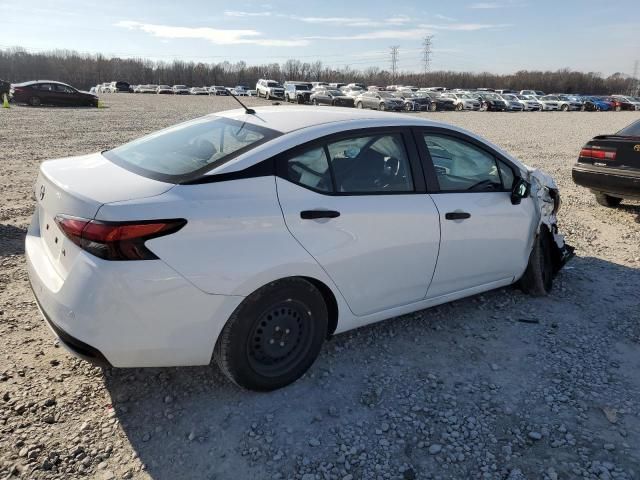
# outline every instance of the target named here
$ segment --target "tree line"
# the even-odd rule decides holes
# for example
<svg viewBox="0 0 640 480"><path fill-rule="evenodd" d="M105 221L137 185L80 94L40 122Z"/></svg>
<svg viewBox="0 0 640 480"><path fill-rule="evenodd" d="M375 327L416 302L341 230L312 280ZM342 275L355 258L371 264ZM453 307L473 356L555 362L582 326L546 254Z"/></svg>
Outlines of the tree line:
<svg viewBox="0 0 640 480"><path fill-rule="evenodd" d="M638 94L638 81L620 72L606 77L597 72L580 72L564 69L553 71L532 71L524 70L509 74L497 74L486 72L433 71L428 73L400 72L394 77L389 70L373 66L360 70L348 67L334 68L320 61L308 62L290 59L281 64L247 65L245 61L215 63L189 62L178 60L168 62L137 58L107 57L101 54L84 54L67 50L59 50L35 53L17 47L0 50L0 77L13 83L39 79L58 80L82 89L87 89L100 83L120 80L135 84L157 84L199 86L221 85L232 86L243 84L253 86L260 77L283 81L288 80L342 82L359 82L369 85L405 84L426 87L443 86L449 88L505 88L517 90L530 89L554 92L600 94Z"/></svg>

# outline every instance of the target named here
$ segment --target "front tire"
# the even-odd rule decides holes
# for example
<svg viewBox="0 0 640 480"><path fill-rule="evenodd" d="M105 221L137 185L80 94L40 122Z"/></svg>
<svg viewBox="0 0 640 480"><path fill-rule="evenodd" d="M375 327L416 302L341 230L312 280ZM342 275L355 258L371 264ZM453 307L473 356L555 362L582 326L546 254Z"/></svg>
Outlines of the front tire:
<svg viewBox="0 0 640 480"><path fill-rule="evenodd" d="M569 106L565 104L561 106L561 111L566 112L569 110Z"/></svg>
<svg viewBox="0 0 640 480"><path fill-rule="evenodd" d="M357 102L356 104L356 108L361 109L363 109L363 104L361 102Z"/></svg>
<svg viewBox="0 0 640 480"><path fill-rule="evenodd" d="M615 197L602 193L595 193L595 198L597 203L603 206L610 208L614 208L619 206L622 201L622 198Z"/></svg>
<svg viewBox="0 0 640 480"><path fill-rule="evenodd" d="M221 370L231 381L244 388L260 391L271 391L292 383L304 374L317 358L327 334L328 310L322 294L309 282L301 278L287 278L264 286L246 298L234 312L221 332L214 351L214 357Z"/></svg>
<svg viewBox="0 0 640 480"><path fill-rule="evenodd" d="M533 296L544 296L551 292L553 281L553 264L551 248L551 235L543 226L537 237L526 269L523 275L519 281L520 288L526 293Z"/></svg>
<svg viewBox="0 0 640 480"><path fill-rule="evenodd" d="M459 104L457 104L455 108L457 112L458 111L462 111L464 107L463 106L460 102Z"/></svg>
<svg viewBox="0 0 640 480"><path fill-rule="evenodd" d="M437 110L437 105L435 103L431 103L429 106L429 111L434 112Z"/></svg>
<svg viewBox="0 0 640 480"><path fill-rule="evenodd" d="M31 96L28 101L29 105L36 107L34 106L40 106L41 104L41 100L40 98L36 96Z"/></svg>

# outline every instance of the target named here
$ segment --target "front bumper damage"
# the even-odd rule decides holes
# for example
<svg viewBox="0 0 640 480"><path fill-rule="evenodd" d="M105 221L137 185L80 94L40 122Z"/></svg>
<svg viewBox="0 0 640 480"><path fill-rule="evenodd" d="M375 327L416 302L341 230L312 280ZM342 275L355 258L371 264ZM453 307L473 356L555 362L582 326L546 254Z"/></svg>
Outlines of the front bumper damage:
<svg viewBox="0 0 640 480"><path fill-rule="evenodd" d="M553 247L552 257L555 275L574 255L574 247L566 243L563 235L559 233L557 222L557 213L561 203L559 190L555 181L551 176L540 170L529 168L529 179L531 186L531 191L530 195L537 200L538 212L540 216L538 224L537 234L541 234L543 224L554 239L552 243Z"/></svg>

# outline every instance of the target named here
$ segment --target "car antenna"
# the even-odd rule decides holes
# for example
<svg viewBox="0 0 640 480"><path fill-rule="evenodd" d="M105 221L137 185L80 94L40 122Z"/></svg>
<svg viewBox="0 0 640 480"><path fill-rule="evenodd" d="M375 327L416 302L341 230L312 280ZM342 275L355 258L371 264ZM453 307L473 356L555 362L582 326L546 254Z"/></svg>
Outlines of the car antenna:
<svg viewBox="0 0 640 480"><path fill-rule="evenodd" d="M235 95L229 90L229 94L245 109L245 113L248 114L254 114L256 113L255 110L249 108L241 102L237 96Z"/></svg>

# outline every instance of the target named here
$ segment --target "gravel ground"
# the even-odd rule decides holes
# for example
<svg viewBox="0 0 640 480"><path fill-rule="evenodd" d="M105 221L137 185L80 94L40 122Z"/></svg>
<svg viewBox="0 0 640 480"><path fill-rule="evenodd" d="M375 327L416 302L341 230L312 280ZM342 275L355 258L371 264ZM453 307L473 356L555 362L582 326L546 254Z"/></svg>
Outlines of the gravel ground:
<svg viewBox="0 0 640 480"><path fill-rule="evenodd" d="M215 367L101 370L75 359L58 347L37 312L25 271L23 240L34 204L30 192L40 160L102 150L176 122L236 106L231 98L109 95L104 109L13 108L0 111L0 432L0 478L69 478L340 479L640 479L640 206L629 202L614 211L598 206L590 193L571 184L570 169L582 144L594 134L612 132L638 118L638 113L432 113L423 116L463 126L492 140L525 161L554 175L562 190L561 226L578 255L560 274L549 298L531 298L509 287L343 334L328 342L310 372L293 386L266 395L242 391L230 384Z"/></svg>

